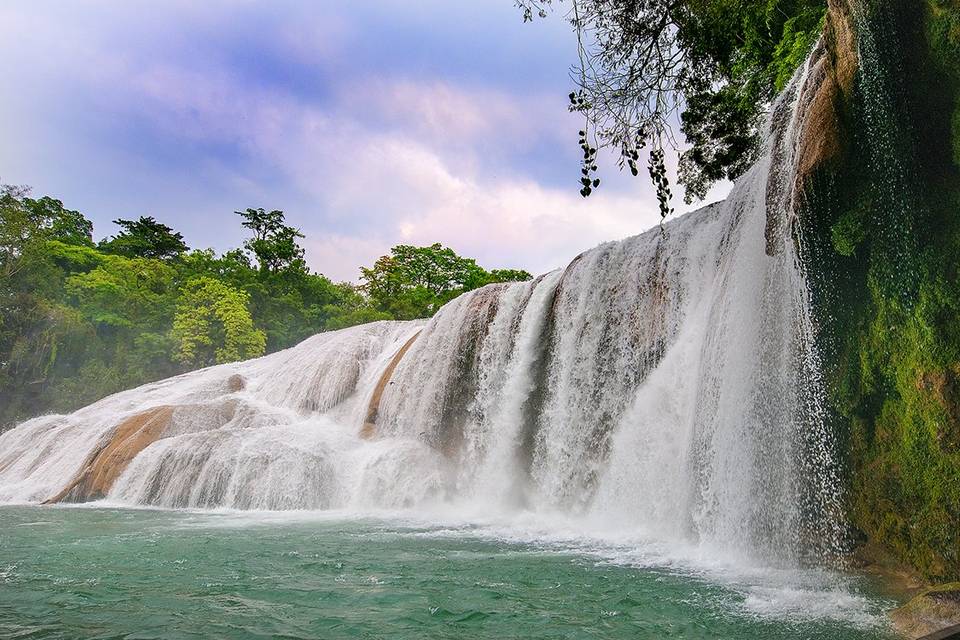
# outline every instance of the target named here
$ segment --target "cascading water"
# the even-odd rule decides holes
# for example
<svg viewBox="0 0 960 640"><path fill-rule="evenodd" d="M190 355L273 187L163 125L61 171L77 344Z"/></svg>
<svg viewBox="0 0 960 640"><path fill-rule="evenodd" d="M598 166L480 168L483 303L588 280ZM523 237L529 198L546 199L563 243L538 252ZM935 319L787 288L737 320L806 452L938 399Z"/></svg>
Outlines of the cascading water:
<svg viewBox="0 0 960 640"><path fill-rule="evenodd" d="M70 415L34 418L0 437L0 501L84 500L103 497L116 502L173 507L231 507L243 509L407 508L469 504L486 512L561 513L608 528L638 531L657 539L690 541L772 563L794 563L815 537L828 549L838 540L836 481L817 402L819 386L805 280L792 225L795 155L809 89L806 73L800 73L774 107L764 157L740 180L727 200L690 213L644 234L587 251L566 267L530 282L487 286L451 301L429 323L379 323L318 335L291 349L252 361L215 367L117 394Z"/></svg>

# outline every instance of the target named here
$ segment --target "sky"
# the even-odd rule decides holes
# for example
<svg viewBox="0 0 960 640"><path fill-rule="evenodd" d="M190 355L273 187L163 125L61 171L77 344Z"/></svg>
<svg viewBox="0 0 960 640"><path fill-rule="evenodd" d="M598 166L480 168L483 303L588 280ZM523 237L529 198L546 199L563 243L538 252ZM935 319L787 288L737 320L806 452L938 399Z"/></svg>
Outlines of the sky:
<svg viewBox="0 0 960 640"><path fill-rule="evenodd" d="M251 207L284 210L289 223L303 231L308 265L335 280L357 281L360 269L397 244L442 243L490 268L523 268L538 274L564 265L584 249L648 229L660 220L650 182L619 172L609 157L601 169L602 186L587 200L579 196L579 119L566 110L570 65L576 58L575 37L560 14L525 24L512 0L407 0L275 1L5 0L0 6L0 74L6 85L0 108L0 183L32 186L34 196L52 195L93 220L96 240L116 233L112 219L151 215L182 233L190 247L223 250L241 246L246 235L234 211Z"/></svg>

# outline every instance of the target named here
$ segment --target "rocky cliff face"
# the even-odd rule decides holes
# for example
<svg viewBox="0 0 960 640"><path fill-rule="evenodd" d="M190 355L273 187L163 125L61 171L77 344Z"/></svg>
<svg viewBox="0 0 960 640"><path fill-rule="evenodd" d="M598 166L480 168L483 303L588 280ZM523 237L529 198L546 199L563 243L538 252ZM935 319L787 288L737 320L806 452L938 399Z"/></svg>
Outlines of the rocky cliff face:
<svg viewBox="0 0 960 640"><path fill-rule="evenodd" d="M825 26L824 51L814 70L824 76L814 97L801 140L797 236L809 260L835 431L839 434L850 485L848 509L859 536L871 539L931 580L960 578L960 222L960 4L954 0L899 2L889 0L834 1Z"/></svg>
<svg viewBox="0 0 960 640"><path fill-rule="evenodd" d="M808 92L808 104L805 123L800 140L799 159L797 170L798 187L807 182L815 169L837 159L842 151L842 125L844 105L849 103L853 97L856 74L859 67L852 4L846 0L830 0L822 39L814 53L807 84L814 89Z"/></svg>

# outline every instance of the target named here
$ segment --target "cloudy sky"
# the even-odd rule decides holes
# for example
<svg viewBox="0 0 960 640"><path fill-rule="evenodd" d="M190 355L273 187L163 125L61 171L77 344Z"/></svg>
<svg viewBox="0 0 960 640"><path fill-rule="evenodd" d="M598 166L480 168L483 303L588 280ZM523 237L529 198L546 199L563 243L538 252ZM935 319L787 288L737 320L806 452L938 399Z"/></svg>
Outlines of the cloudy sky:
<svg viewBox="0 0 960 640"><path fill-rule="evenodd" d="M35 195L54 195L94 220L96 239L114 233L113 218L152 215L183 233L191 246L222 250L241 245L245 233L232 211L248 207L280 208L304 234L310 267L338 280L356 280L359 268L396 245L441 242L489 267L521 267L537 273L562 265L579 252L602 241L633 235L657 223L656 205L648 181L619 175L609 162L600 191L585 201L578 195L577 119L566 112L569 64L575 59L574 36L559 16L525 25L512 0L405 0L277 1L217 0L115 1L5 0L0 5L0 72L6 85L0 109L0 183L32 185Z"/></svg>

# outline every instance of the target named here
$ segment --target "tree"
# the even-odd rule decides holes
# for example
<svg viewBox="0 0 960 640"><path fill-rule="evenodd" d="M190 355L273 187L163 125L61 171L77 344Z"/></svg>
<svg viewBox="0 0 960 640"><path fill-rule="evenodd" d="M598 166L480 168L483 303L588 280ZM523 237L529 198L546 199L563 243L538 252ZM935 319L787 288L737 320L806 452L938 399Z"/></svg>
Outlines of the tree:
<svg viewBox="0 0 960 640"><path fill-rule="evenodd" d="M304 258L304 251L297 241L305 236L297 229L286 224L283 211L277 210L267 211L262 208L250 208L235 213L243 219L242 225L253 232L253 236L244 243L245 248L251 253L256 263L254 278L239 285L250 295L252 313L266 333L268 350L288 347L323 329L336 308L342 304L341 291L324 275L310 272ZM243 269L236 269L235 273L241 273Z"/></svg>
<svg viewBox="0 0 960 640"><path fill-rule="evenodd" d="M92 251L91 223L78 212L65 209L59 200L47 197L31 199L28 187L0 187L0 427L14 419L51 405L54 401L45 383L63 365L88 356L93 332L81 314L62 301L63 270L58 266L58 254Z"/></svg>
<svg viewBox="0 0 960 640"><path fill-rule="evenodd" d="M188 251L180 234L150 218L118 221L122 232L96 246L91 239L92 223L51 196L31 199L27 188L6 187L0 190L0 428L40 412L68 412L114 392L199 367L246 358L289 347L316 333L378 320L425 317L462 292L493 282L529 279L530 274L521 270L488 270L440 245L396 248L370 271L370 278L383 284L375 300L364 286L335 282L307 268L298 239L304 235L285 224L282 212L252 209L240 214L253 235L244 248L219 254L211 249Z"/></svg>
<svg viewBox="0 0 960 640"><path fill-rule="evenodd" d="M245 220L241 224L254 232L254 237L246 241L244 246L253 253L262 273L276 273L283 270L294 270L307 271L304 259L304 250L297 244L297 239L306 237L297 229L286 225L283 212L279 210L266 211L262 208L249 208L242 212L234 212Z"/></svg>
<svg viewBox="0 0 960 640"><path fill-rule="evenodd" d="M510 282L518 282L531 280L533 276L527 270L507 269L494 269L489 272L489 282L497 283Z"/></svg>
<svg viewBox="0 0 960 640"><path fill-rule="evenodd" d="M673 129L678 117L690 148L680 154L680 179L687 187L687 199L702 198L712 182L722 178L735 179L748 167L758 149L760 115L775 92L782 88L817 38L827 0L570 0L567 15L577 34L579 59L571 74L576 88L569 96L569 109L585 118L578 140L583 154L580 181L582 195L587 196L599 186L597 150L608 146L619 156L618 165L638 175L642 149L650 148L647 171L656 186L662 217L672 212L664 158L664 147L680 148ZM564 0L515 0L526 21L546 16L551 8Z"/></svg>
<svg viewBox="0 0 960 640"><path fill-rule="evenodd" d="M336 301L325 306L322 313L326 318L324 325L324 330L334 330L365 323L377 321L395 319L392 314L375 308L361 289L352 283L345 282L334 285L336 293Z"/></svg>
<svg viewBox="0 0 960 640"><path fill-rule="evenodd" d="M141 217L136 220L116 219L113 223L121 227L121 232L109 240L105 240L100 243L101 250L105 252L130 257L138 257L168 260L178 257L188 250L181 233L175 232L168 226L159 222L152 217Z"/></svg>
<svg viewBox="0 0 960 640"><path fill-rule="evenodd" d="M44 226L42 220L38 220L24 203L25 196L28 191L25 188L5 185L0 192L0 277L5 283L27 265L28 248L31 242L38 239Z"/></svg>
<svg viewBox="0 0 960 640"><path fill-rule="evenodd" d="M43 226L47 229L46 238L52 240L56 240L67 244L92 247L93 243L92 239L93 223L79 212L66 209L60 200L48 196L44 196L38 199L24 198L24 205L30 212L34 219L43 221Z"/></svg>
<svg viewBox="0 0 960 640"><path fill-rule="evenodd" d="M460 257L451 249L436 243L430 246L420 247L400 245L391 248L391 254L378 259L372 268L361 268L362 289L369 297L377 309L391 314L398 319L411 319L431 316L444 304L462 293L492 282L499 282L517 279L530 279L530 273L518 270L500 270L494 275L479 266L474 259Z"/></svg>
<svg viewBox="0 0 960 640"><path fill-rule="evenodd" d="M0 188L0 278L8 279L27 264L32 257L36 258L44 242L55 240L70 244L91 246L92 223L79 212L65 209L61 201L46 196L36 200L28 197L29 188L5 185Z"/></svg>
<svg viewBox="0 0 960 640"><path fill-rule="evenodd" d="M148 329L162 326L172 311L176 297L175 280L175 269L161 260L146 258L130 258L114 255L105 255L97 266L89 271L70 275L65 281L65 291L73 303L91 322L104 328Z"/></svg>
<svg viewBox="0 0 960 640"><path fill-rule="evenodd" d="M179 279L184 282L198 276L207 276L224 282L237 289L246 291L254 287L257 280L258 272L254 267L247 252L241 249L231 249L218 256L213 249L197 249L183 255L176 265L179 273Z"/></svg>
<svg viewBox="0 0 960 640"><path fill-rule="evenodd" d="M199 277L190 281L184 286L173 321L171 335L176 345L175 358L184 365L195 367L207 366L260 356L264 353L266 342L265 334L255 328L248 307L249 298L246 294L209 277Z"/></svg>

